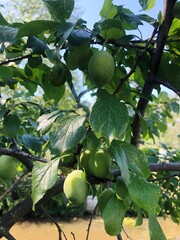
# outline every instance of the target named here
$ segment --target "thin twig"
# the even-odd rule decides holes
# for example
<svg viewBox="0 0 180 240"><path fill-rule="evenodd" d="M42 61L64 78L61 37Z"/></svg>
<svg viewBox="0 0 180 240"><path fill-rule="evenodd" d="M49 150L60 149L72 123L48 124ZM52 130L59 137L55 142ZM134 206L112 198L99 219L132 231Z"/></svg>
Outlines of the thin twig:
<svg viewBox="0 0 180 240"><path fill-rule="evenodd" d="M130 237L124 229L123 227L122 229L128 239L132 240L132 238L130 238Z"/></svg>
<svg viewBox="0 0 180 240"><path fill-rule="evenodd" d="M5 65L9 63L19 61L27 58L33 55L32 54L32 53L25 55L20 57L14 58L0 62L0 65Z"/></svg>
<svg viewBox="0 0 180 240"><path fill-rule="evenodd" d="M129 78L136 70L136 69L140 62L141 56L142 55L138 55L136 60L133 66L129 72L125 77L121 79L119 84L113 94L114 94L118 93L124 84Z"/></svg>
<svg viewBox="0 0 180 240"><path fill-rule="evenodd" d="M67 238L65 234L59 225L53 217L48 214L44 208L45 207L41 207L42 210L45 215L54 223L57 228L59 236L59 240L62 240L62 233L65 239L66 240L67 240Z"/></svg>
<svg viewBox="0 0 180 240"><path fill-rule="evenodd" d="M129 78L136 70L137 66L138 66L145 51L147 51L147 50L149 46L153 40L154 37L157 33L157 28L155 28L151 36L148 40L146 44L143 48L143 52L142 50L137 56L137 58L133 66L128 74L123 78L121 80L119 84L113 94L114 94L118 93L124 84Z"/></svg>
<svg viewBox="0 0 180 240"><path fill-rule="evenodd" d="M2 201L13 189L17 186L27 173L28 172L25 173L11 185L11 186L4 194L0 196L0 201Z"/></svg>
<svg viewBox="0 0 180 240"><path fill-rule="evenodd" d="M16 240L9 232L5 234L4 237L9 240Z"/></svg>
<svg viewBox="0 0 180 240"><path fill-rule="evenodd" d="M123 240L122 236L120 235L122 234L118 234L117 236L117 240Z"/></svg>
<svg viewBox="0 0 180 240"><path fill-rule="evenodd" d="M91 226L93 217L95 216L97 208L97 203L91 215L90 220L88 226L86 238L86 240L88 240Z"/></svg>
<svg viewBox="0 0 180 240"><path fill-rule="evenodd" d="M72 231L71 234L72 235L74 240L75 240L75 235Z"/></svg>
<svg viewBox="0 0 180 240"><path fill-rule="evenodd" d="M180 173L178 174L174 174L167 176L159 178L151 179L147 180L150 182L154 182L158 181L165 180L175 177L180 177Z"/></svg>

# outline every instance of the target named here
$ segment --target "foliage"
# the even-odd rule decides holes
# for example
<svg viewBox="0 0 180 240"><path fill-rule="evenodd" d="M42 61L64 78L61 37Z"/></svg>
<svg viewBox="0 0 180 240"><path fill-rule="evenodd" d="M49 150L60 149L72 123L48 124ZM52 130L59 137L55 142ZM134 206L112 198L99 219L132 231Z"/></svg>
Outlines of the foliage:
<svg viewBox="0 0 180 240"><path fill-rule="evenodd" d="M180 65L179 30L180 22L178 14L173 18L173 8L176 1L164 1L165 6L160 18L154 19L145 13L136 15L130 10L121 5L117 6L110 0L105 0L100 13L101 21L95 23L92 30L88 29L84 20L71 21L72 13L74 9L74 0L65 1L61 0L43 0L49 12L51 19L34 20L26 22L10 23L0 14L0 36L2 59L0 66L1 107L0 112L0 154L16 157L20 162L17 174L18 179L26 171L32 172L30 187L27 183L32 201L25 209L38 211L39 206L64 190L61 185L67 175L76 169L84 170L86 180L90 186L90 194L98 197L98 207L105 224L105 229L109 235L118 236L122 230L123 220L127 212L132 211L137 212L137 226L142 215L149 216L149 227L151 239L166 239L156 219L159 214L170 214L173 220L179 224L179 197L178 185L180 168L179 163L179 152L171 146L162 145L158 147L156 143L161 134L167 132L169 119L173 119L175 114L179 114L179 105L177 97L172 98L160 89L162 85L180 95L179 87ZM90 61L98 50L106 51L112 56L115 64L114 75L110 81L104 82L101 86L92 80L88 70ZM109 172L105 178L99 178L92 175L80 161L80 155L85 151L95 152L99 149L103 149L111 160ZM140 37L135 35L133 30L137 30L145 22L150 24L154 30L148 41ZM52 73L57 66L61 66L65 71L66 76L60 84L54 85ZM0 237L9 231L6 217L14 215L8 211L1 220ZM153 8L155 1L145 0L139 1L140 7L146 11ZM19 210L19 218L25 215L22 202L10 211ZM60 67L60 72L53 74L54 80L60 79L64 73ZM11 222L11 226L18 220L17 215ZM80 77L83 81L83 88L79 87ZM149 145L149 140L153 140L153 147ZM162 148L166 150L164 155L161 154ZM103 72L107 69L98 68ZM82 98L86 97L88 104ZM58 203L63 207L62 201ZM121 183L118 182L121 175Z"/></svg>

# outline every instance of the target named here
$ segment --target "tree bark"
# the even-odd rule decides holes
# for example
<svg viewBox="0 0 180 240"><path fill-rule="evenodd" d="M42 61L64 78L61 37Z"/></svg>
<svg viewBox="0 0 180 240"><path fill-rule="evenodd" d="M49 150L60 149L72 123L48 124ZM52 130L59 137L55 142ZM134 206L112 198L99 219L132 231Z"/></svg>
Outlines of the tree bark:
<svg viewBox="0 0 180 240"><path fill-rule="evenodd" d="M149 72L142 91L143 96L147 96L147 98L145 98L141 97L137 105L137 109L143 118L144 117L149 100L148 100L150 97L153 91L157 73L161 59L165 45L169 30L173 20L172 13L173 8L176 1L177 0L164 0L163 18L164 20L162 24L160 25L156 41L155 42L153 50L150 64L148 72ZM135 114L135 115L132 128L132 137L131 142L133 145L138 146L140 142L141 128L141 123L138 114Z"/></svg>

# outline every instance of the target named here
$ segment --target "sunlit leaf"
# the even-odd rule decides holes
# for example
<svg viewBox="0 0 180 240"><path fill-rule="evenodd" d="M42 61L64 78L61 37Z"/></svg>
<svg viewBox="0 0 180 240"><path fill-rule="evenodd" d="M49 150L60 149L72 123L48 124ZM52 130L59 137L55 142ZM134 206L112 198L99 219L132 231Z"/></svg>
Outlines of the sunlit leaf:
<svg viewBox="0 0 180 240"><path fill-rule="evenodd" d="M59 152L63 153L63 152L71 149L76 146L79 142L81 142L84 137L86 132L85 123L85 117L77 115L78 114L69 114L58 118L56 122L56 126L55 124L53 128L54 131L50 133L50 140L52 144L53 147L59 150Z"/></svg>
<svg viewBox="0 0 180 240"><path fill-rule="evenodd" d="M41 115L38 119L37 121L39 124L37 129L39 132L40 130L42 134L44 134L48 132L52 126L52 125L58 116L59 116L60 112L57 110L58 111L54 111L50 113Z"/></svg>
<svg viewBox="0 0 180 240"><path fill-rule="evenodd" d="M117 11L117 6L113 5L112 0L104 0L104 3L102 8L100 12L100 14L101 18L105 18L105 17L109 19L111 19L117 14L118 10Z"/></svg>
<svg viewBox="0 0 180 240"><path fill-rule="evenodd" d="M100 34L101 34L103 38L108 39L119 39L125 35L125 32L123 28L122 29L121 21L114 19L107 19L103 21L100 26L100 31L101 29Z"/></svg>
<svg viewBox="0 0 180 240"><path fill-rule="evenodd" d="M31 194L33 202L33 210L35 210L35 205L44 195L48 189L52 188L57 179L58 174L58 170L59 160L54 160L47 163L36 163L33 168L32 173L32 194Z"/></svg>
<svg viewBox="0 0 180 240"><path fill-rule="evenodd" d="M139 0L139 2L142 8L142 10L149 10L154 7L156 0Z"/></svg>

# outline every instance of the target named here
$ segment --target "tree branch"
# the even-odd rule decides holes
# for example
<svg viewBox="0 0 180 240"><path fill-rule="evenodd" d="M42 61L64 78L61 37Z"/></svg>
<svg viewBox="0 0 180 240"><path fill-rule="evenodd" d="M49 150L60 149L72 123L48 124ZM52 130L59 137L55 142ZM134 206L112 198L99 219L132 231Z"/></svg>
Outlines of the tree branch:
<svg viewBox="0 0 180 240"><path fill-rule="evenodd" d="M28 172L25 173L11 185L9 189L3 193L4 194L0 196L0 201L2 201L15 187L18 186L18 185L27 173Z"/></svg>
<svg viewBox="0 0 180 240"><path fill-rule="evenodd" d="M180 171L180 163L151 163L150 165L149 163L149 168L151 172L168 171Z"/></svg>
<svg viewBox="0 0 180 240"><path fill-rule="evenodd" d="M4 215L1 217L0 222L0 238L1 238L6 234L7 234L13 225L18 221L22 220L22 218L30 212L32 211L32 207L33 203L31 198L29 197L14 207ZM62 191L63 189L64 178L59 178L61 179L58 179L52 188L47 191L43 197L36 205L36 209L41 206L41 204L45 203L48 201L55 195Z"/></svg>
<svg viewBox="0 0 180 240"><path fill-rule="evenodd" d="M171 84L171 83L163 81L163 80L156 78L155 78L154 82L162 85L173 91L179 96L180 96L180 89L178 89Z"/></svg>
<svg viewBox="0 0 180 240"><path fill-rule="evenodd" d="M0 222L0 238L4 236L7 232L8 233L11 228L16 222L21 220L27 214L32 211L32 207L33 203L31 198L29 197L11 209L11 210L1 217ZM37 210L40 206L48 201L54 196L60 192L64 190L63 189L64 178L59 178L56 182L52 188L47 191L43 197L36 205ZM156 172L157 171L180 171L180 163L160 163L156 164L151 164L149 165L150 171ZM120 171L119 169L113 171L113 175L115 176L119 176L120 175Z"/></svg>
<svg viewBox="0 0 180 240"><path fill-rule="evenodd" d="M95 216L98 205L96 205L91 215L90 221L89 222L87 231L86 240L90 239L89 238L89 235L92 222L94 216Z"/></svg>
<svg viewBox="0 0 180 240"><path fill-rule="evenodd" d="M172 17L172 11L176 0L164 0L164 4L163 17L164 20L159 29L157 38L154 47L152 54L150 66L148 71L149 73L148 75L142 91L142 94L147 97L146 99L141 97L138 102L137 107L138 112L140 112L141 116L144 117L146 109L147 106L149 101L148 99L151 95L154 87L154 83L161 59L166 41L170 27L172 23L173 18ZM140 120L138 114L135 114L135 115L132 128L132 134L131 143L136 146L138 146L140 142L141 126Z"/></svg>
<svg viewBox="0 0 180 240"><path fill-rule="evenodd" d="M138 66L145 51L147 51L147 50L149 46L153 40L153 39L157 32L157 28L155 28L150 38L146 43L147 44L143 47L143 51L139 53L135 62L132 68L128 74L123 78L121 80L117 88L116 89L113 94L114 94L118 93L125 82L125 81L129 79L129 78L136 70L137 66Z"/></svg>
<svg viewBox="0 0 180 240"><path fill-rule="evenodd" d="M45 163L49 161L43 158L39 157L38 157L26 152L19 150L13 149L9 149L1 147L0 148L0 154L5 155L11 156L18 159L18 160L24 164L29 171L31 171L33 167L33 162L29 160L31 159L32 160L43 162Z"/></svg>

